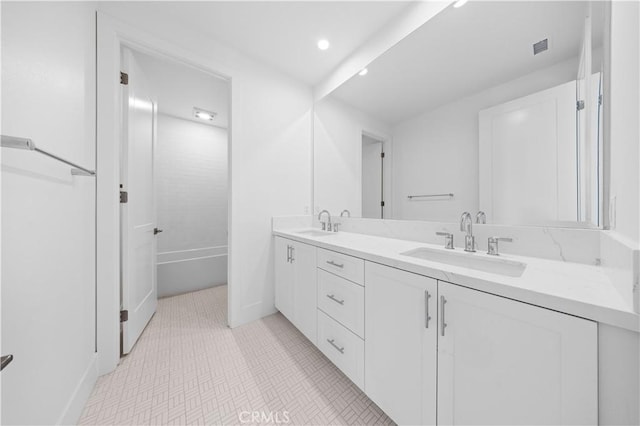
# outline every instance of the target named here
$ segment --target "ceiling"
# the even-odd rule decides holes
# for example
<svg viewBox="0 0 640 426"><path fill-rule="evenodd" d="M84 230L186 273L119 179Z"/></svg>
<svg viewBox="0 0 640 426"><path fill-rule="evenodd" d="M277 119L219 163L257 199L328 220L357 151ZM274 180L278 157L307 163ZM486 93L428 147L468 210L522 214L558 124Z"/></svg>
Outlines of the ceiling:
<svg viewBox="0 0 640 426"><path fill-rule="evenodd" d="M263 63L267 64L313 87L319 82L376 32L402 13L412 3L403 1L197 1L142 1L138 2L103 2L103 8L108 11L118 9L133 16L153 16L159 20L165 18L189 28L204 36L216 39ZM315 46L321 37L330 40L331 46L327 51L321 51Z"/></svg>
<svg viewBox="0 0 640 426"><path fill-rule="evenodd" d="M227 128L229 116L229 86L227 81L213 75L181 63L166 59L152 56L138 52L134 52L134 56L143 70L145 78L157 99L159 113L165 114L201 123ZM194 117L194 107L213 112L217 114L212 121L199 119Z"/></svg>
<svg viewBox="0 0 640 426"><path fill-rule="evenodd" d="M585 3L572 1L564 2L486 2L472 1L458 9L449 7L377 59L370 65L366 76L355 76L333 92L333 96L388 124L393 125L440 105L460 99L485 89L577 56L579 52L586 8ZM549 50L534 56L532 44L545 38L549 38Z"/></svg>

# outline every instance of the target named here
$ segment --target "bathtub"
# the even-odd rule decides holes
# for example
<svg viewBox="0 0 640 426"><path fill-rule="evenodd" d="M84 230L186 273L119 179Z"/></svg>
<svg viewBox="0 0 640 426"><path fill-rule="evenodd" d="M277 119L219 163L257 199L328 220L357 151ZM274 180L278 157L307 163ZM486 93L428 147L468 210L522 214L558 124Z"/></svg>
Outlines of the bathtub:
<svg viewBox="0 0 640 426"><path fill-rule="evenodd" d="M165 297L194 291L225 284L227 283L227 245L215 247L158 253L157 258L157 271L158 297Z"/></svg>

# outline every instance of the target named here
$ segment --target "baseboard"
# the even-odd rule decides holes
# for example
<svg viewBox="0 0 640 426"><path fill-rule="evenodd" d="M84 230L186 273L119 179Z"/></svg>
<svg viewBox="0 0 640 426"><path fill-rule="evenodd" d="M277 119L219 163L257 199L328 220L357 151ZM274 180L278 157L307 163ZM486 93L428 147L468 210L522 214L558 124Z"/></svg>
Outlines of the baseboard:
<svg viewBox="0 0 640 426"><path fill-rule="evenodd" d="M60 418L56 423L59 425L76 425L79 419L96 382L98 375L97 354L94 354L91 359L89 365L75 389Z"/></svg>

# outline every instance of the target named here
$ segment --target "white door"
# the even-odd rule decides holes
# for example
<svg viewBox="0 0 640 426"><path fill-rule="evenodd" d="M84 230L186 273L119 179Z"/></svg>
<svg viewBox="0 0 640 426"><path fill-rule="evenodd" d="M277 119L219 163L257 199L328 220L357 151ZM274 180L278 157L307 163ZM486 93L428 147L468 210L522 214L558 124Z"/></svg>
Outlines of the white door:
<svg viewBox="0 0 640 426"><path fill-rule="evenodd" d="M292 243L291 261L293 266L293 311L294 325L311 341L315 344L317 343L317 300L316 247L298 242Z"/></svg>
<svg viewBox="0 0 640 426"><path fill-rule="evenodd" d="M437 293L437 280L377 264L366 262L365 313L365 389L368 396L398 424L415 425L436 423Z"/></svg>
<svg viewBox="0 0 640 426"><path fill-rule="evenodd" d="M123 85L123 124L121 180L123 188L128 194L128 202L121 204L121 250L122 280L121 297L122 309L128 311L128 320L122 323L122 349L125 354L130 352L156 310L157 302L156 251L154 187L154 154L156 106L145 84L144 76L131 51L123 48L122 57L123 68L128 75L128 85Z"/></svg>
<svg viewBox="0 0 640 426"><path fill-rule="evenodd" d="M275 306L281 313L291 321L294 319L293 311L293 267L291 263L291 255L293 242L289 240L279 237L275 237Z"/></svg>
<svg viewBox="0 0 640 426"><path fill-rule="evenodd" d="M438 342L438 425L479 425L595 425L598 421L598 406L597 323L519 302L439 281L440 309L443 322Z"/></svg>
<svg viewBox="0 0 640 426"><path fill-rule="evenodd" d="M487 219L493 223L516 224L546 224L566 221L575 222L578 218L577 206L578 202L576 132L576 81L568 83L483 110L479 114L479 173L479 209L487 213Z"/></svg>

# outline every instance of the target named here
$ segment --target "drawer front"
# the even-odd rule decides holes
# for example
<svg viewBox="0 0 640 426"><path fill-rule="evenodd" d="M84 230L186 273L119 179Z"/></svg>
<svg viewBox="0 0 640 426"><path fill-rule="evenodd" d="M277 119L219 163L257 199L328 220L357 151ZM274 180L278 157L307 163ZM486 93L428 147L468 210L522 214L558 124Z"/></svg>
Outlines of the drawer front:
<svg viewBox="0 0 640 426"><path fill-rule="evenodd" d="M321 269L317 269L318 287L318 292L317 296L318 304L318 308L362 338L364 338L364 287L358 285L345 279L325 271Z"/></svg>
<svg viewBox="0 0 640 426"><path fill-rule="evenodd" d="M318 249L317 258L318 263L317 264L318 267L354 282L360 285L364 285L364 260L339 253L323 249Z"/></svg>
<svg viewBox="0 0 640 426"><path fill-rule="evenodd" d="M341 371L361 389L364 390L364 341L320 310L318 310L318 347Z"/></svg>

